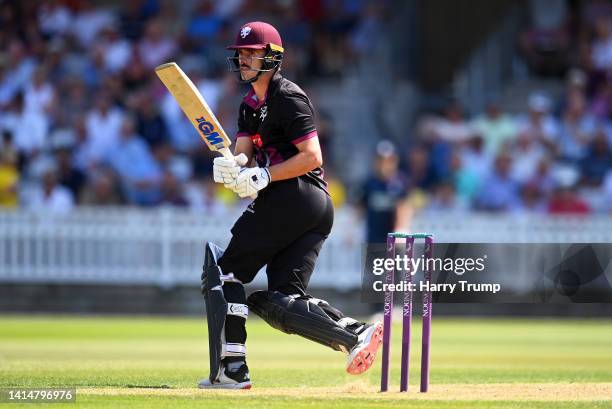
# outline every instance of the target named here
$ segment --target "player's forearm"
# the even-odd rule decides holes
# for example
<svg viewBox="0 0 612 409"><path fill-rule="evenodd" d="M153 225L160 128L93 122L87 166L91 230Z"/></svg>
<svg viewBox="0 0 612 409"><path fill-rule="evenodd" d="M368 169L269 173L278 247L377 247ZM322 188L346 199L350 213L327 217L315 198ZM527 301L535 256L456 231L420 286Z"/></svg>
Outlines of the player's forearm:
<svg viewBox="0 0 612 409"><path fill-rule="evenodd" d="M303 175L316 168L322 166L322 160L321 155L313 152L300 152L284 162L269 167L270 177L271 175L271 181L279 181L294 178Z"/></svg>
<svg viewBox="0 0 612 409"><path fill-rule="evenodd" d="M247 165L248 167L251 162L253 157L254 151L253 144L249 138L238 138L235 145L234 151L234 155L237 156L241 154L245 154L248 158Z"/></svg>

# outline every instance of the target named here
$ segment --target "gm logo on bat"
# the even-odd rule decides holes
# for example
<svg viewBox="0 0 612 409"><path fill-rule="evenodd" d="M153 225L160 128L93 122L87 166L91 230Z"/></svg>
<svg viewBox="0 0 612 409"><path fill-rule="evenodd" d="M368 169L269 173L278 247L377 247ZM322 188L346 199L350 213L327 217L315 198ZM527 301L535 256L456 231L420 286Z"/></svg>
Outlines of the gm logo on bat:
<svg viewBox="0 0 612 409"><path fill-rule="evenodd" d="M199 118L195 118L198 124L198 128L205 137L206 141L213 146L215 146L219 144L223 144L223 139L218 132L214 131L214 125L206 120L203 116Z"/></svg>

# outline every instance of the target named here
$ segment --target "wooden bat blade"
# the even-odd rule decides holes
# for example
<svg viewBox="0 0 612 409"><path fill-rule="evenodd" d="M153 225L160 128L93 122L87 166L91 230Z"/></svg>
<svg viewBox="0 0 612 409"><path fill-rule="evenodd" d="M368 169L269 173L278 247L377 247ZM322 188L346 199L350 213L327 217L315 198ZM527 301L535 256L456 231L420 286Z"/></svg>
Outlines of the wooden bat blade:
<svg viewBox="0 0 612 409"><path fill-rule="evenodd" d="M162 82L173 96L184 113L202 138L211 150L219 151L225 155L229 152L227 148L231 145L231 141L223 129L210 108L194 84L175 62L169 62L161 65L155 68L155 72Z"/></svg>

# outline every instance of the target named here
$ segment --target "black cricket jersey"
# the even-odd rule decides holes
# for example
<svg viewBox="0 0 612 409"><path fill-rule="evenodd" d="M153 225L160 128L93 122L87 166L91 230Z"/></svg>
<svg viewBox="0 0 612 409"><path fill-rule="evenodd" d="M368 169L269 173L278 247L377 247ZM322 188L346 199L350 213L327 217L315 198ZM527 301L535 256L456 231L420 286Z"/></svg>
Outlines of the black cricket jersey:
<svg viewBox="0 0 612 409"><path fill-rule="evenodd" d="M253 89L246 94L240 107L237 138L244 137L250 137L255 147L255 158L260 167L271 166L285 161L298 153L297 144L310 138L317 137L317 133L314 120L314 110L308 97L300 87L283 77L277 71L270 82L264 101L259 101ZM327 191L327 185L323 178L323 171L320 167L298 177Z"/></svg>

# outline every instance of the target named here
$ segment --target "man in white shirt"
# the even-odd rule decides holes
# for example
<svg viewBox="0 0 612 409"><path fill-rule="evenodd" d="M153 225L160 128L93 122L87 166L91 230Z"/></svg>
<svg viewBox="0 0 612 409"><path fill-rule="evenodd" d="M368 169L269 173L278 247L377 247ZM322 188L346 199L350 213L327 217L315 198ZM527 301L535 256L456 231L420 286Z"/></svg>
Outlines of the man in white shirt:
<svg viewBox="0 0 612 409"><path fill-rule="evenodd" d="M29 191L24 193L22 199L25 206L30 210L38 212L61 214L69 213L74 208L74 199L70 190L63 186L58 184L56 172L57 166L54 160L50 158L41 158L37 167L41 175L41 183L35 186Z"/></svg>
<svg viewBox="0 0 612 409"><path fill-rule="evenodd" d="M98 162L103 158L118 145L123 117L123 113L121 109L111 105L111 101L109 96L104 94L99 96L94 109L90 111L86 118L87 140L87 151L89 160L93 162Z"/></svg>

